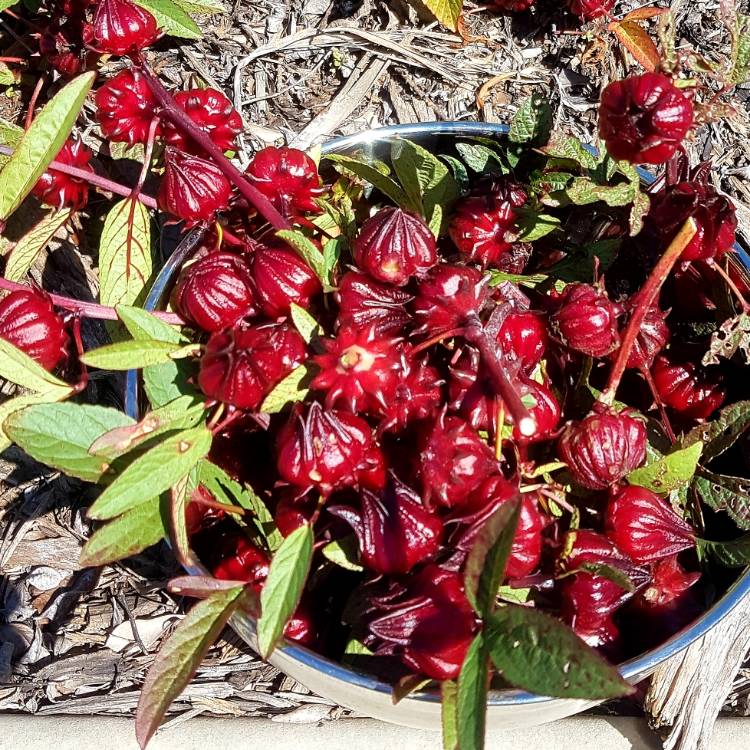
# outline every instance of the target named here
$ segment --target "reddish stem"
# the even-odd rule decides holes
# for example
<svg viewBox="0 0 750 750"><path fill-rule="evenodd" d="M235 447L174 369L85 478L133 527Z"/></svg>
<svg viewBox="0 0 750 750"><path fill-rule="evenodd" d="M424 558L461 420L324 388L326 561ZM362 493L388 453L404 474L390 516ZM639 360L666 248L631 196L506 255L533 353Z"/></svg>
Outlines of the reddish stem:
<svg viewBox="0 0 750 750"><path fill-rule="evenodd" d="M28 62L25 58L16 57L0 56L0 62L7 63L21 64L21 63L25 64Z"/></svg>
<svg viewBox="0 0 750 750"><path fill-rule="evenodd" d="M115 308L81 301L55 294L48 294L52 301L56 306L79 314L84 317L93 319L119 321ZM156 311L151 314L169 324L184 325L184 320L174 313ZM4 278L0 277L0 289L8 291L28 291L30 286L14 282Z"/></svg>
<svg viewBox="0 0 750 750"><path fill-rule="evenodd" d="M25 130L28 130L33 120L36 103L44 82L44 77L40 77L37 81L33 92L31 96L25 120Z"/></svg>
<svg viewBox="0 0 750 750"><path fill-rule="evenodd" d="M213 142L207 133L197 126L176 103L168 91L145 65L139 68L161 108L159 113L171 121L177 128L199 145L228 179L236 186L239 191L275 229L292 229L291 224L282 216L265 196L253 185L244 176Z"/></svg>
<svg viewBox="0 0 750 750"><path fill-rule="evenodd" d="M697 231L697 225L691 217L682 227L654 268L644 285L634 298L634 312L629 322L614 366L610 374L607 386L599 401L611 407L615 399L616 393L627 366L627 362L635 344L646 315L656 301L663 285L672 269L681 256L684 250L694 237Z"/></svg>
<svg viewBox="0 0 750 750"><path fill-rule="evenodd" d="M732 279L729 272L722 267L720 263L719 263L712 260L708 262L709 266L715 270L723 279L741 307L743 313L748 313L750 310L750 306L745 299L744 296Z"/></svg>

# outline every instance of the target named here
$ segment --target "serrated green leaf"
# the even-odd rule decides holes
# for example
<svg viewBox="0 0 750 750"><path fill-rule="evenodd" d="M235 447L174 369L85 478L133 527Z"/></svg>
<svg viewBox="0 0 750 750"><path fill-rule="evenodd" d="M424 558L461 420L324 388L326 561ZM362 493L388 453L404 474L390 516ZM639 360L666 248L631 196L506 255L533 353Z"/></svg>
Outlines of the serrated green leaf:
<svg viewBox="0 0 750 750"><path fill-rule="evenodd" d="M13 154L0 171L0 221L5 221L16 210L61 149L71 131L79 112L95 78L95 72L87 72L69 82L52 97L34 119L18 143Z"/></svg>
<svg viewBox="0 0 750 750"><path fill-rule="evenodd" d="M499 154L493 149L481 144L473 143L456 143L456 149L463 160L468 167L479 174L489 171L490 164L500 168L501 173L505 173L507 169Z"/></svg>
<svg viewBox="0 0 750 750"><path fill-rule="evenodd" d="M44 403L52 403L62 401L76 394L74 388L70 387L67 389L61 389L39 394L23 395L6 399L0 406L0 453L11 445L13 441L4 431L4 422L10 415L20 410L29 406Z"/></svg>
<svg viewBox="0 0 750 750"><path fill-rule="evenodd" d="M261 413L273 414L281 412L289 405L302 401L307 395L309 391L309 385L314 375L315 369L313 365L305 363L296 368L274 388L265 398L260 408Z"/></svg>
<svg viewBox="0 0 750 750"><path fill-rule="evenodd" d="M750 16L738 12L736 19L736 23L732 33L732 69L730 73L729 80L736 85L741 84L746 82L750 76Z"/></svg>
<svg viewBox="0 0 750 750"><path fill-rule="evenodd" d="M110 467L107 458L89 455L89 447L96 439L109 430L133 424L134 420L116 409L98 406L67 403L46 403L27 407L10 415L5 421L4 428L9 437L33 458L42 463L85 481L97 482Z"/></svg>
<svg viewBox="0 0 750 750"><path fill-rule="evenodd" d="M313 543L313 534L311 525L305 524L294 531L286 537L272 558L267 579L261 592L261 613L257 626L259 652L263 658L267 658L276 646L290 617L297 608L307 577L312 559Z"/></svg>
<svg viewBox="0 0 750 750"><path fill-rule="evenodd" d="M25 132L23 128L0 117L0 144L14 148L18 143ZM2 0L0 0L0 9L2 5Z"/></svg>
<svg viewBox="0 0 750 750"><path fill-rule="evenodd" d="M612 207L624 206L632 203L637 192L632 183L623 183L614 186L606 185L599 185L587 178L575 178L570 186L562 192L575 205L584 206L598 202L602 202Z"/></svg>
<svg viewBox="0 0 750 750"><path fill-rule="evenodd" d="M22 387L40 394L45 393L55 393L62 390L68 390L70 386L47 371L29 356L6 340L0 338L0 378L11 382Z"/></svg>
<svg viewBox="0 0 750 750"><path fill-rule="evenodd" d="M135 340L153 340L171 343L178 343L187 341L178 328L165 322L151 313L140 308L121 304L116 306L116 312L130 334Z"/></svg>
<svg viewBox="0 0 750 750"><path fill-rule="evenodd" d="M698 442L685 448L676 450L630 473L627 477L627 481L632 485L641 486L659 494L667 494L690 482L696 471L703 447L702 443Z"/></svg>
<svg viewBox="0 0 750 750"><path fill-rule="evenodd" d="M692 486L699 500L712 509L719 512L726 512L739 528L745 530L750 530L750 479L716 474L700 467L695 477Z"/></svg>
<svg viewBox="0 0 750 750"><path fill-rule="evenodd" d="M524 212L520 214L518 221L519 241L531 243L540 239L560 228L561 222L557 217L533 212Z"/></svg>
<svg viewBox="0 0 750 750"><path fill-rule="evenodd" d="M369 183L400 207L414 210L406 194L396 181L381 172L370 164L355 158L336 154L325 154L323 158L330 161Z"/></svg>
<svg viewBox="0 0 750 750"><path fill-rule="evenodd" d="M359 572L364 570L363 566L359 563L359 548L357 540L355 536L351 535L338 540L332 541L325 545L321 550L324 557L338 566L350 571Z"/></svg>
<svg viewBox="0 0 750 750"><path fill-rule="evenodd" d="M324 256L314 243L299 231L293 230L281 230L276 232L276 236L291 246L308 266L310 267L322 283L325 289L330 289L328 274L326 268Z"/></svg>
<svg viewBox="0 0 750 750"><path fill-rule="evenodd" d="M723 453L733 445L739 437L750 429L750 401L746 400L737 402L721 410L717 418L710 422L698 426L689 433L683 441L688 445L701 441L704 445L702 456L704 465Z"/></svg>
<svg viewBox="0 0 750 750"><path fill-rule="evenodd" d="M222 3L217 0L174 0L179 7L189 14L214 14L225 13L226 9Z"/></svg>
<svg viewBox="0 0 750 750"><path fill-rule="evenodd" d="M458 159L453 156L447 155L441 155L441 159L447 163L451 169L455 180L461 192L464 193L468 191L469 185L469 176L465 165Z"/></svg>
<svg viewBox="0 0 750 750"><path fill-rule="evenodd" d="M13 6L17 3L17 0L0 0L0 12L12 7Z"/></svg>
<svg viewBox="0 0 750 750"><path fill-rule="evenodd" d="M562 135L555 135L543 149L548 156L560 159L570 160L574 162L585 169L595 170L599 162L597 158L590 152L575 138Z"/></svg>
<svg viewBox="0 0 750 750"><path fill-rule="evenodd" d="M458 745L461 750L483 750L484 745L489 674L489 655L483 632L476 635L469 648L463 661L457 682L456 718Z"/></svg>
<svg viewBox="0 0 750 750"><path fill-rule="evenodd" d="M45 249L56 233L68 220L71 214L71 209L63 207L63 209L51 212L40 221L16 243L8 256L4 274L5 278L12 281L19 281L23 279L34 264L40 252Z"/></svg>
<svg viewBox="0 0 750 750"><path fill-rule="evenodd" d="M485 622L486 640L492 661L504 679L517 688L545 696L594 700L618 697L632 693L633 689L621 676L618 671L559 620L536 609L514 605L507 605L497 610Z"/></svg>
<svg viewBox="0 0 750 750"><path fill-rule="evenodd" d="M538 94L525 99L520 105L516 114L511 122L508 137L511 142L539 146L546 144L549 139L552 126L552 111L548 100Z"/></svg>
<svg viewBox="0 0 750 750"><path fill-rule="evenodd" d="M313 316L306 310L295 303L291 303L290 308L290 314L292 321L305 342L309 344L315 337L320 335L321 330L320 326Z"/></svg>
<svg viewBox="0 0 750 750"><path fill-rule="evenodd" d="M194 606L159 650L142 686L136 717L136 735L140 745L143 749L158 727L169 706L188 684L209 648L216 640L232 615L242 601L243 588L239 586L232 589L215 593Z"/></svg>
<svg viewBox="0 0 750 750"><path fill-rule="evenodd" d="M99 252L100 303L109 306L130 305L140 299L151 278L152 270L151 234L149 213L144 205L132 199L126 199L115 204L108 213L105 219L100 241Z"/></svg>
<svg viewBox="0 0 750 750"><path fill-rule="evenodd" d="M98 566L126 558L139 553L163 540L168 535L167 515L159 498L152 498L114 519L95 531L82 549L79 563L81 567Z"/></svg>
<svg viewBox="0 0 750 750"><path fill-rule="evenodd" d="M181 6L171 0L135 0L136 4L150 12L155 17L159 29L168 35L188 39L201 39L201 30L196 23Z"/></svg>
<svg viewBox="0 0 750 750"><path fill-rule="evenodd" d="M187 476L197 463L207 455L212 443L212 435L205 425L201 425L168 437L134 460L123 471L102 493L90 508L88 514L90 518L99 519L112 518L138 505L146 499L164 493Z"/></svg>
<svg viewBox="0 0 750 750"><path fill-rule="evenodd" d="M744 567L750 565L750 533L733 540L721 542L704 540L701 539L697 540L698 545L703 551L708 553L722 565L729 567Z"/></svg>
<svg viewBox="0 0 750 750"><path fill-rule="evenodd" d="M425 7L432 12L436 19L443 25L449 29L455 31L457 30L458 22L462 12L463 0L423 0Z"/></svg>
<svg viewBox="0 0 750 750"><path fill-rule="evenodd" d="M88 351L79 359L88 366L106 370L123 371L138 369L157 364L170 362L183 348L182 344L151 340L146 341L134 340L119 342Z"/></svg>

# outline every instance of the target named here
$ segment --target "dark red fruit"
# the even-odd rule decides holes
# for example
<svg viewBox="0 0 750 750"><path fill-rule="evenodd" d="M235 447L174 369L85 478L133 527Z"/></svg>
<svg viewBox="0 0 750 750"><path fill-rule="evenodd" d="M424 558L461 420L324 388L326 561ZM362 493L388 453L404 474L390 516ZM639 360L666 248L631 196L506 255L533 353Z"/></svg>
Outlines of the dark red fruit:
<svg viewBox="0 0 750 750"><path fill-rule="evenodd" d="M187 533L189 537L191 537L203 530L208 528L226 516L224 511L211 505L205 504L201 500L208 501L214 503L216 502L214 497L203 485L199 485L193 493L185 510L185 518Z"/></svg>
<svg viewBox="0 0 750 750"><path fill-rule="evenodd" d="M449 235L458 250L472 261L480 263L485 266L494 265L511 249L515 240L517 213L517 209L526 203L528 196L520 185L507 181L495 186L494 190L484 195L469 196L456 203L454 215L449 227Z"/></svg>
<svg viewBox="0 0 750 750"><path fill-rule="evenodd" d="M343 275L336 297L339 307L338 326L342 328L349 327L363 328L372 326L378 336L384 336L402 334L412 319L406 308L406 304L412 300L413 296L399 288L377 282L364 274L352 271Z"/></svg>
<svg viewBox="0 0 750 750"><path fill-rule="evenodd" d="M436 239L422 218L394 207L387 207L381 209L362 224L359 234L354 242L354 256L358 266L373 278L381 282L402 286L415 276L421 276L437 262Z"/></svg>
<svg viewBox="0 0 750 750"><path fill-rule="evenodd" d="M499 411L499 403L495 387L480 359L479 351L472 347L466 346L450 365L450 376L448 392L448 400L449 408L468 421L474 429L495 433Z"/></svg>
<svg viewBox="0 0 750 750"><path fill-rule="evenodd" d="M319 213L320 209L315 201L323 195L326 190L322 187L316 164L305 152L291 148L267 147L257 152L248 167L246 173L251 182L266 196L281 213L288 217L294 216L304 212Z"/></svg>
<svg viewBox="0 0 750 750"><path fill-rule="evenodd" d="M39 36L39 48L41 55L47 58L51 67L65 77L70 78L80 73L84 67L86 52L82 36L82 26L80 20L76 18L70 18L63 22L57 20L50 24L46 28Z"/></svg>
<svg viewBox="0 0 750 750"><path fill-rule="evenodd" d="M429 505L435 503L447 507L459 506L469 501L471 496L490 475L497 470L497 463L491 449L468 423L457 417L447 416L443 413L434 423L419 456L419 471L425 502Z"/></svg>
<svg viewBox="0 0 750 750"><path fill-rule="evenodd" d="M440 680L453 679L457 677L476 628L476 619L464 592L461 576L432 564L407 580L403 604L370 623L370 631L377 637L396 646L404 663L410 668L433 679Z"/></svg>
<svg viewBox="0 0 750 750"><path fill-rule="evenodd" d="M32 190L32 194L45 204L57 208L67 207L77 211L87 204L89 186L85 180L52 169L42 174ZM92 155L91 151L79 139L68 139L54 159L60 163L81 169L93 175L94 171L89 165L89 161Z"/></svg>
<svg viewBox="0 0 750 750"><path fill-rule="evenodd" d="M99 52L121 55L138 52L154 43L160 34L153 15L129 0L98 0L90 30L94 45Z"/></svg>
<svg viewBox="0 0 750 750"><path fill-rule="evenodd" d="M326 392L325 403L327 408L340 407L355 413L360 412L376 413L387 408L402 374L403 350L398 339L378 337L373 328L354 329L342 328L335 339L324 339L322 343L326 352L312 358L319 371L311 383L311 388Z"/></svg>
<svg viewBox="0 0 750 750"><path fill-rule="evenodd" d="M724 378L719 370L714 370L701 366L693 360L672 354L661 354L656 358L651 372L656 392L663 403L682 417L691 420L707 419L714 411L722 406L726 398L727 393L724 386Z"/></svg>
<svg viewBox="0 0 750 750"><path fill-rule="evenodd" d="M682 91L675 86L670 78L662 73L648 72L638 76L633 76L609 84L603 92L600 108L599 131L609 153L614 159L640 163L663 164L678 150L693 124L694 116L693 103Z"/></svg>
<svg viewBox="0 0 750 750"><path fill-rule="evenodd" d="M518 360L525 371L529 373L538 365L545 353L549 340L546 323L541 315L528 311L510 313L502 323L498 336L498 340L504 355L510 356Z"/></svg>
<svg viewBox="0 0 750 750"><path fill-rule="evenodd" d="M126 68L110 79L97 91L95 97L96 113L102 132L110 141L127 143L132 146L137 143L147 143L149 129L156 112L156 101L141 72L136 69Z"/></svg>
<svg viewBox="0 0 750 750"><path fill-rule="evenodd" d="M568 5L570 12L578 16L584 21L590 21L606 15L611 12L615 4L615 0L568 0Z"/></svg>
<svg viewBox="0 0 750 750"><path fill-rule="evenodd" d="M694 219L698 231L680 256L682 261L709 260L719 258L734 247L737 224L736 210L732 201L706 182L696 180L667 187L652 197L651 209L647 218L645 232L666 247L689 218Z"/></svg>
<svg viewBox="0 0 750 750"><path fill-rule="evenodd" d="M292 303L304 308L308 308L313 297L321 292L321 285L317 276L295 251L286 247L274 245L257 245L251 256L250 261L259 306L264 314L272 318L288 315Z"/></svg>
<svg viewBox="0 0 750 750"><path fill-rule="evenodd" d="M238 531L225 537L219 542L223 559L213 568L212 573L215 578L226 580L239 581L249 584L256 592L260 591L268 575L270 561L267 555L252 543L249 539Z"/></svg>
<svg viewBox="0 0 750 750"><path fill-rule="evenodd" d="M665 320L667 313L663 312L658 306L652 306L646 313L634 343L627 360L626 367L630 369L646 370L650 369L656 357L665 347L670 337L670 332ZM619 348L610 354L610 359L615 360L619 353Z"/></svg>
<svg viewBox="0 0 750 750"><path fill-rule="evenodd" d="M403 430L412 422L433 417L439 409L442 395L441 390L442 381L437 370L424 361L411 358L404 358L401 363L400 376L394 390L381 414L381 421L379 429L383 432L395 432Z"/></svg>
<svg viewBox="0 0 750 750"><path fill-rule="evenodd" d="M646 428L643 421L634 416L634 412L627 409L618 413L610 411L593 412L580 422L569 422L558 442L560 456L566 463L573 478L578 484L591 489L604 489L617 483L644 462L646 455Z"/></svg>
<svg viewBox="0 0 750 750"><path fill-rule="evenodd" d="M551 319L552 328L556 336L560 338L566 346L587 356L602 357L610 353L619 346L620 340L617 322L619 311L616 305L609 300L605 293L592 286L581 283L574 283L566 287L560 300L560 307Z"/></svg>
<svg viewBox="0 0 750 750"><path fill-rule="evenodd" d="M438 551L444 525L440 518L425 509L418 495L394 477L391 477L385 489L377 495L366 490L361 493L361 511L345 506L334 506L327 509L333 514L343 519L352 526L359 541L360 555L363 564L377 573L389 575L406 573L419 563L429 559Z"/></svg>
<svg viewBox="0 0 750 750"><path fill-rule="evenodd" d="M285 537L303 525L311 521L318 507L318 498L313 492L300 497L295 493L287 491L278 503L274 513L274 519L280 533Z"/></svg>
<svg viewBox="0 0 750 750"><path fill-rule="evenodd" d="M650 585L641 591L636 603L640 606L648 608L659 609L665 608L677 600L701 578L700 572L687 573L680 564L676 555L673 555L655 563L652 572L652 581Z"/></svg>
<svg viewBox="0 0 750 750"><path fill-rule="evenodd" d="M494 6L500 10L512 12L523 12L534 6L536 0L493 0Z"/></svg>
<svg viewBox="0 0 750 750"><path fill-rule="evenodd" d="M215 145L222 151L229 151L236 148L235 138L242 130L242 119L229 100L223 93L211 88L177 92L174 97L176 103L200 129L207 133ZM191 150L193 145L190 140L175 128L173 124L166 122L164 126L165 138L168 143L182 150Z"/></svg>
<svg viewBox="0 0 750 750"><path fill-rule="evenodd" d="M489 296L486 278L477 270L471 267L443 264L435 267L418 285L418 293L414 303L415 315L420 325L420 332L436 335L463 326L470 320L476 317L488 300Z"/></svg>
<svg viewBox="0 0 750 750"><path fill-rule="evenodd" d="M303 362L307 355L305 342L296 330L288 324L267 324L232 329L212 334L207 343L201 360L198 381L201 390L208 396L241 409L257 409L267 394L297 366Z"/></svg>
<svg viewBox="0 0 750 750"><path fill-rule="evenodd" d="M0 302L0 337L21 350L47 370L54 370L66 357L69 344L69 338L62 320L55 311L51 300L44 292L30 290L20 290L7 294Z"/></svg>
<svg viewBox="0 0 750 750"><path fill-rule="evenodd" d="M318 630L314 615L308 603L303 599L290 619L285 626L284 633L285 638L305 646L312 647L318 642Z"/></svg>
<svg viewBox="0 0 750 750"><path fill-rule="evenodd" d="M675 513L665 500L645 488L630 486L621 489L613 496L608 505L605 519L608 537L622 550L638 563L652 562L670 556L695 545L695 535L693 529Z"/></svg>
<svg viewBox="0 0 750 750"><path fill-rule="evenodd" d="M372 436L372 430L365 420L349 413L333 410L324 410L319 403L311 403L306 412L295 411L280 433L278 439L277 468L282 479L290 484L305 490L315 487L326 497L334 491L350 487L378 490L384 486L386 477L383 454Z"/></svg>
<svg viewBox="0 0 750 750"><path fill-rule="evenodd" d="M158 201L160 208L190 225L212 221L217 212L227 208L231 192L230 184L218 167L208 161L169 147L166 152L165 171L159 190Z"/></svg>
<svg viewBox="0 0 750 750"><path fill-rule="evenodd" d="M256 313L250 270L243 258L229 253L220 252L208 254L196 262L183 267L172 295L172 303L176 310L185 320L203 330L210 332L216 332L233 326L240 320Z"/></svg>
<svg viewBox="0 0 750 750"><path fill-rule="evenodd" d="M558 401L549 385L530 380L522 385L521 390L524 402L529 402L527 407L535 422L534 432L530 435L522 435L518 427L514 425L513 438L519 445L525 445L549 439L558 427L561 416L561 409Z"/></svg>

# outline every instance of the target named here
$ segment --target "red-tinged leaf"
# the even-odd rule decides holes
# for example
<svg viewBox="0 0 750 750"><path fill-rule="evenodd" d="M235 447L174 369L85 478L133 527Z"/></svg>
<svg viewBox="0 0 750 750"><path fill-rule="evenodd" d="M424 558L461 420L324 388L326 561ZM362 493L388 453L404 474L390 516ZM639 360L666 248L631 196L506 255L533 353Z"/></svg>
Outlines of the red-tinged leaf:
<svg viewBox="0 0 750 750"><path fill-rule="evenodd" d="M394 706L410 695L421 690L431 683L432 679L416 674L410 674L403 677L392 687L391 699Z"/></svg>
<svg viewBox="0 0 750 750"><path fill-rule="evenodd" d="M655 71L661 63L661 58L656 45L644 28L634 21L611 22L608 28L615 34L620 42L641 65L648 71Z"/></svg>
<svg viewBox="0 0 750 750"><path fill-rule="evenodd" d="M236 587L226 591L217 592L194 606L162 646L146 676L141 692L136 715L136 737L141 749L145 747L158 727L171 703L189 683L205 654L218 637L233 613L241 603L243 587Z"/></svg>
<svg viewBox="0 0 750 750"><path fill-rule="evenodd" d="M199 560L190 547L186 518L186 510L189 498L192 494L197 484L197 471L195 471L177 483L170 491L170 501L169 505L170 513L169 535L177 560L183 567L188 568L199 565Z"/></svg>
<svg viewBox="0 0 750 750"><path fill-rule="evenodd" d="M648 20L662 15L670 11L668 8L651 7L641 7L643 8L638 8L626 14L620 21L633 21Z"/></svg>
<svg viewBox="0 0 750 750"><path fill-rule="evenodd" d="M180 576L170 580L167 586L169 592L178 595L200 599L204 599L216 593L230 590L240 586L244 586L244 582L218 579L208 576Z"/></svg>

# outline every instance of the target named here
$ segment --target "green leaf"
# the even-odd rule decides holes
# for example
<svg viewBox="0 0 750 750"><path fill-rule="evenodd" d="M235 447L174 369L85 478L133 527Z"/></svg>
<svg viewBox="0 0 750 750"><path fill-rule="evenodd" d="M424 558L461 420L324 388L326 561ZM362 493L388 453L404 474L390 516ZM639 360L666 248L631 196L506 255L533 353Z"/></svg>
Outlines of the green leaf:
<svg viewBox="0 0 750 750"><path fill-rule="evenodd" d="M536 173L532 176L531 185L535 192L543 195L564 190L573 178L575 176L567 172L551 171L547 172Z"/></svg>
<svg viewBox="0 0 750 750"><path fill-rule="evenodd" d="M322 554L331 562L347 570L356 572L360 572L364 570L363 566L359 563L359 548L357 540L354 535L350 535L338 540L331 541L322 548Z"/></svg>
<svg viewBox="0 0 750 750"><path fill-rule="evenodd" d="M75 394L74 387L70 387L66 390L62 389L56 391L39 394L22 395L6 399L0 406L0 452L10 447L13 441L4 431L4 422L10 415L29 406L44 403L60 402Z"/></svg>
<svg viewBox="0 0 750 750"><path fill-rule="evenodd" d="M70 390L70 386L47 371L29 356L6 340L0 338L0 378L11 382L22 387L40 394L48 393L52 394Z"/></svg>
<svg viewBox="0 0 750 750"><path fill-rule="evenodd" d="M25 132L23 128L0 117L0 144L14 148L20 142L21 138ZM2 9L2 0L0 0L0 9Z"/></svg>
<svg viewBox="0 0 750 750"><path fill-rule="evenodd" d="M685 448L676 450L628 474L627 480L630 484L644 487L659 494L666 494L689 483L696 471L703 447L702 443L698 442Z"/></svg>
<svg viewBox="0 0 750 750"><path fill-rule="evenodd" d="M455 180L462 194L469 191L469 176L466 167L463 162L453 156L443 154L440 158L448 164L452 171Z"/></svg>
<svg viewBox="0 0 750 750"><path fill-rule="evenodd" d="M80 358L83 363L89 366L107 370L124 371L146 367L150 365L170 362L175 354L180 353L184 345L152 340L146 341L133 340L119 342L101 347L87 352Z"/></svg>
<svg viewBox="0 0 750 750"><path fill-rule="evenodd" d="M305 342L309 344L316 337L320 335L321 331L320 326L313 316L306 310L295 303L292 302L290 306L290 313L292 321Z"/></svg>
<svg viewBox="0 0 750 750"><path fill-rule="evenodd" d="M552 232L560 228L561 222L557 217L533 212L522 212L519 217L518 222L518 227L519 233L518 240L524 242L534 242L546 236Z"/></svg>
<svg viewBox="0 0 750 750"><path fill-rule="evenodd" d="M490 164L499 167L501 172L505 173L507 169L499 154L493 149L481 144L473 143L456 143L456 149L463 160L468 167L479 174L489 171Z"/></svg>
<svg viewBox="0 0 750 750"><path fill-rule="evenodd" d="M132 199L126 199L115 204L108 213L105 219L100 241L99 252L100 302L106 306L131 305L141 298L152 274L152 260L150 219L148 211L144 205Z"/></svg>
<svg viewBox="0 0 750 750"><path fill-rule="evenodd" d="M713 557L722 565L729 567L744 567L750 564L750 534L747 534L731 541L720 542L698 539L697 541L699 548L708 553Z"/></svg>
<svg viewBox="0 0 750 750"><path fill-rule="evenodd" d="M215 0L174 0L174 2L188 14L217 14L226 13L226 9L223 4Z"/></svg>
<svg viewBox="0 0 750 750"><path fill-rule="evenodd" d="M726 319L711 337L709 351L703 356L702 365L720 365L720 357L729 360L741 351L745 364L750 364L750 314L743 312L736 316Z"/></svg>
<svg viewBox="0 0 750 750"><path fill-rule="evenodd" d="M694 428L683 441L688 445L695 442L702 442L704 446L702 456L704 464L709 462L729 449L750 427L750 401L746 400L737 402L721 410L717 418L713 421Z"/></svg>
<svg viewBox="0 0 750 750"><path fill-rule="evenodd" d="M8 257L5 268L4 277L12 281L19 281L23 279L34 264L40 252L45 249L56 233L69 220L72 209L64 208L59 210L51 212L40 221L15 244Z"/></svg>
<svg viewBox="0 0 750 750"><path fill-rule="evenodd" d="M735 26L732 30L732 51L731 55L732 65L732 69L729 76L729 81L735 85L745 83L750 77L750 16L741 13L737 13Z"/></svg>
<svg viewBox="0 0 750 750"><path fill-rule="evenodd" d="M629 218L629 231L631 237L637 236L643 230L644 221L650 210L651 204L651 200L648 194L638 189L635 193L632 207Z"/></svg>
<svg viewBox="0 0 750 750"><path fill-rule="evenodd" d="M483 617L494 610L497 592L502 581L508 557L511 551L520 512L520 498L517 496L503 503L487 520L478 533L465 563L464 574L465 589L467 598L479 615Z"/></svg>
<svg viewBox="0 0 750 750"><path fill-rule="evenodd" d="M205 425L201 425L168 437L134 460L123 471L102 493L90 508L88 514L92 519L105 519L114 517L141 503L144 499L156 496L168 490L189 474L191 470L211 449L212 435Z"/></svg>
<svg viewBox="0 0 750 750"><path fill-rule="evenodd" d="M489 676L489 662L487 645L485 641L484 634L481 632L476 635L467 652L460 671L457 683L457 699L456 703L458 746L461 750L483 750L485 735L487 699Z"/></svg>
<svg viewBox="0 0 750 750"><path fill-rule="evenodd" d="M216 640L232 615L242 601L243 588L239 586L230 590L218 592L201 601L193 607L160 649L146 676L141 692L136 715L136 736L140 747L144 748L158 727L171 703L189 683L208 649Z"/></svg>
<svg viewBox="0 0 750 750"><path fill-rule="evenodd" d="M320 251L313 242L300 232L295 230L281 230L276 232L276 235L292 247L302 259L313 271L321 281L325 290L330 288L329 279L327 274L324 255Z"/></svg>
<svg viewBox="0 0 750 750"><path fill-rule="evenodd" d="M552 111L548 99L536 94L525 99L521 104L511 123L508 137L511 142L518 143L528 143L532 145L539 146L546 144L550 136L552 125Z"/></svg>
<svg viewBox="0 0 750 750"><path fill-rule="evenodd" d="M432 12L436 19L443 25L451 30L456 31L458 26L458 21L462 13L463 0L422 0L426 8Z"/></svg>
<svg viewBox="0 0 750 750"><path fill-rule="evenodd" d="M270 414L282 412L288 405L304 400L309 391L309 385L314 375L315 366L305 363L297 367L272 390L265 398L260 408L260 412Z"/></svg>
<svg viewBox="0 0 750 750"><path fill-rule="evenodd" d="M154 498L140 504L99 528L89 539L82 550L79 563L81 567L99 566L132 556L156 544L167 536L168 532L166 517L159 498Z"/></svg>
<svg viewBox="0 0 750 750"><path fill-rule="evenodd" d="M491 268L488 272L490 277L489 286L495 287L507 282L528 287L532 289L547 281L549 277L545 274L524 275L520 274L514 274L501 271Z"/></svg>
<svg viewBox="0 0 750 750"><path fill-rule="evenodd" d="M594 576L598 576L606 579L616 584L625 591L633 593L636 589L636 586L626 573L617 567L604 563L584 562L574 571L568 571L566 575L574 575L578 572L584 572Z"/></svg>
<svg viewBox="0 0 750 750"><path fill-rule="evenodd" d="M181 6L171 0L136 0L136 4L150 12L155 17L158 26L165 34L186 39L201 39L201 30L196 23Z"/></svg>
<svg viewBox="0 0 750 750"><path fill-rule="evenodd" d="M750 480L738 477L715 474L701 467L697 473L692 486L700 501L716 511L725 512L731 517L739 528L745 530L750 530Z"/></svg>
<svg viewBox="0 0 750 750"><path fill-rule="evenodd" d="M601 201L612 207L624 206L632 203L636 195L636 191L632 183L622 183L618 185L599 185L587 178L580 177L573 180L572 184L562 192L573 204L581 206L588 205Z"/></svg>
<svg viewBox="0 0 750 750"><path fill-rule="evenodd" d="M178 343L186 341L179 329L165 322L151 313L137 307L120 304L115 307L118 316L134 339L139 340L152 340L170 343Z"/></svg>
<svg viewBox="0 0 750 750"><path fill-rule="evenodd" d="M609 239L596 242L582 249L572 252L565 258L547 270L549 275L562 281L569 282L594 280L594 272L596 268L601 273L606 271L613 263L622 244L622 239Z"/></svg>
<svg viewBox="0 0 750 750"><path fill-rule="evenodd" d="M89 446L104 433L112 429L133 424L134 420L116 409L98 406L67 403L47 403L27 407L10 415L5 421L4 428L9 437L33 458L42 463L85 481L97 482L109 468L108 458L89 455ZM152 497L154 493L148 493L145 497Z"/></svg>
<svg viewBox="0 0 750 750"><path fill-rule="evenodd" d="M609 663L575 634L572 629L553 617L533 608L514 605L508 605L497 610L485 623L487 643L493 663L507 681L516 687L542 696L594 700L618 697L632 693L633 689Z"/></svg>
<svg viewBox="0 0 750 750"><path fill-rule="evenodd" d="M572 137L561 135L554 135L543 150L548 156L572 161L585 169L596 169L598 163L598 159L582 145L578 139Z"/></svg>
<svg viewBox="0 0 750 750"><path fill-rule="evenodd" d="M311 525L305 524L286 537L272 558L267 579L261 592L261 614L257 626L259 654L266 659L274 649L289 619L297 608L307 577L311 563L313 548L313 533Z"/></svg>
<svg viewBox="0 0 750 750"><path fill-rule="evenodd" d="M61 149L71 131L79 112L96 76L96 72L87 72L69 82L52 97L34 119L28 129L21 138L13 154L0 171L0 221L5 221L16 210Z"/></svg>
<svg viewBox="0 0 750 750"><path fill-rule="evenodd" d="M457 685L455 681L451 680L444 680L441 684L441 721L443 745L443 750L459 750L458 740L457 707Z"/></svg>
<svg viewBox="0 0 750 750"><path fill-rule="evenodd" d="M400 207L414 209L405 193L396 181L385 175L373 166L356 158L335 154L327 154L322 157L330 161L369 183Z"/></svg>

